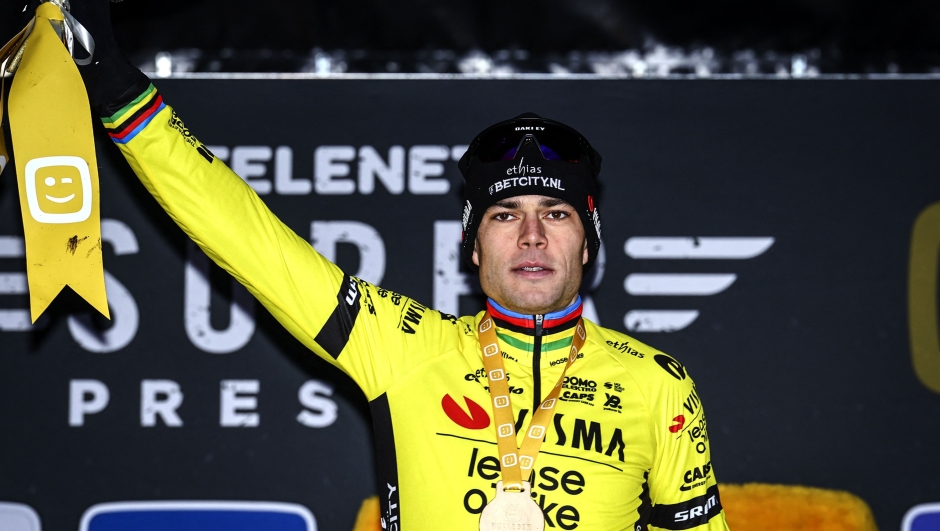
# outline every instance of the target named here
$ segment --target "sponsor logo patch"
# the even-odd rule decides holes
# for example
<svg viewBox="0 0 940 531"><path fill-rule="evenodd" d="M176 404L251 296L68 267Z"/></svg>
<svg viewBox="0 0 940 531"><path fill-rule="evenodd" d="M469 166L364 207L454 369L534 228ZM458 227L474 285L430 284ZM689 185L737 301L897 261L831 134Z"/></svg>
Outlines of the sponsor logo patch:
<svg viewBox="0 0 940 531"><path fill-rule="evenodd" d="M305 507L295 504L272 502L229 501L140 501L105 503L93 506L86 511L81 520L79 531L151 531L157 529L198 529L202 531L317 531L316 522L312 513Z"/></svg>
<svg viewBox="0 0 940 531"><path fill-rule="evenodd" d="M178 131L187 143L196 149L198 153L210 163L214 161L215 157L207 147L195 138L195 137L185 125L174 109L171 116L167 124L172 128Z"/></svg>
<svg viewBox="0 0 940 531"><path fill-rule="evenodd" d="M456 424L464 428L474 430L486 429L490 424L490 419L485 409L474 401L466 397L462 397L469 411L464 410L449 394L445 394L442 399L441 405L446 415Z"/></svg>
<svg viewBox="0 0 940 531"><path fill-rule="evenodd" d="M711 473L711 463L709 462L702 466L694 468L686 471L683 477L684 484L680 487L680 491L686 491L705 485Z"/></svg>
<svg viewBox="0 0 940 531"><path fill-rule="evenodd" d="M664 354L658 354L653 357L657 364L661 366L664 370L676 379L680 381L686 379L686 373L684 368L676 359Z"/></svg>
<svg viewBox="0 0 940 531"><path fill-rule="evenodd" d="M680 432L683 428L686 420L684 415L678 415L671 420L676 423L668 428L671 433L676 433Z"/></svg>
<svg viewBox="0 0 940 531"><path fill-rule="evenodd" d="M935 531L940 529L940 503L930 503L915 506L908 510L902 521L901 531Z"/></svg>

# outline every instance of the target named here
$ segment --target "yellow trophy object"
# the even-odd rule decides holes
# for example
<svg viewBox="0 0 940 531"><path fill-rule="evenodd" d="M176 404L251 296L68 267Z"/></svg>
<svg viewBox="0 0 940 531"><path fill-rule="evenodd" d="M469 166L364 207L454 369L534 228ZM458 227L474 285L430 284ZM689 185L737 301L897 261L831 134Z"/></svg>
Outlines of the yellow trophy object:
<svg viewBox="0 0 940 531"><path fill-rule="evenodd" d="M34 18L26 28L0 50L0 72L5 78L15 73L9 99L10 127L16 159L16 169L26 245L27 271L32 322L36 321L66 284L105 316L110 318L105 289L100 222L100 202L96 156L88 97L76 63L88 64L94 51L94 44L87 32L69 13L67 0L53 0L38 7ZM0 173L9 159L2 131L0 127ZM72 55L76 40L90 55L83 59L74 59ZM3 92L0 88L0 124L3 116Z"/></svg>

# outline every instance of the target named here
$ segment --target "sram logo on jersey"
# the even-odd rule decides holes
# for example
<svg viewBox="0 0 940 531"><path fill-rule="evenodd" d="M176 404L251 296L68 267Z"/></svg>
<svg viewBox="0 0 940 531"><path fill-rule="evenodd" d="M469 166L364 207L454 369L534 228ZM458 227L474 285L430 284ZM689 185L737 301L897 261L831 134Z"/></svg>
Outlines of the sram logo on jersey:
<svg viewBox="0 0 940 531"><path fill-rule="evenodd" d="M712 485L704 494L683 502L675 504L664 504L656 505L652 508L649 525L659 528L678 531L697 527L705 524L722 511L721 503L717 485Z"/></svg>
<svg viewBox="0 0 940 531"><path fill-rule="evenodd" d="M707 516L709 512L717 507L720 512L720 507L718 504L717 495L709 497L705 504L693 508L685 511L680 511L675 513L675 522L683 522Z"/></svg>

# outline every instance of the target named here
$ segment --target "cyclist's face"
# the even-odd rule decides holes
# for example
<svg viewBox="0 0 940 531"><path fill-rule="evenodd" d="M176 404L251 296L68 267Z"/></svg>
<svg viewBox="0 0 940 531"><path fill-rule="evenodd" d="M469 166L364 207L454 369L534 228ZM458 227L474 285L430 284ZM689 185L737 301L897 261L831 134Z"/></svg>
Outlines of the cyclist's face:
<svg viewBox="0 0 940 531"><path fill-rule="evenodd" d="M544 196L527 195L509 198L496 203L485 212L478 231L472 259L479 267L480 282L484 292L501 305L513 311L529 314L542 314L561 309L570 304L576 299L582 276L582 267L588 260L587 244L583 227L575 209L564 201Z"/></svg>

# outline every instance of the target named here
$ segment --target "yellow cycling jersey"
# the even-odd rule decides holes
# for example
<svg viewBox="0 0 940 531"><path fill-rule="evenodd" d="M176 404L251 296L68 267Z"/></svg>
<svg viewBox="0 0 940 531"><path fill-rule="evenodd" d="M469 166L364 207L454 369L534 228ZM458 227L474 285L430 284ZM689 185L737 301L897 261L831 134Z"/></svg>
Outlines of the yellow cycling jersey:
<svg viewBox="0 0 940 531"><path fill-rule="evenodd" d="M375 431L383 529L402 531L429 529L476 530L483 507L493 498L500 471L489 396L476 329L482 314L457 318L433 310L409 298L346 275L276 217L250 188L195 138L152 86L102 121L143 183L169 215L212 259L241 282L303 345L356 380L370 402ZM624 530L671 529L727 530L711 461L707 426L698 392L683 366L671 357L621 333L586 322L587 340L564 379L562 393L529 481L535 501L544 510L546 529ZM509 380L517 432L523 434L533 412L562 375L575 324L581 315L580 301L559 312L536 316L516 314L489 300Z"/></svg>

